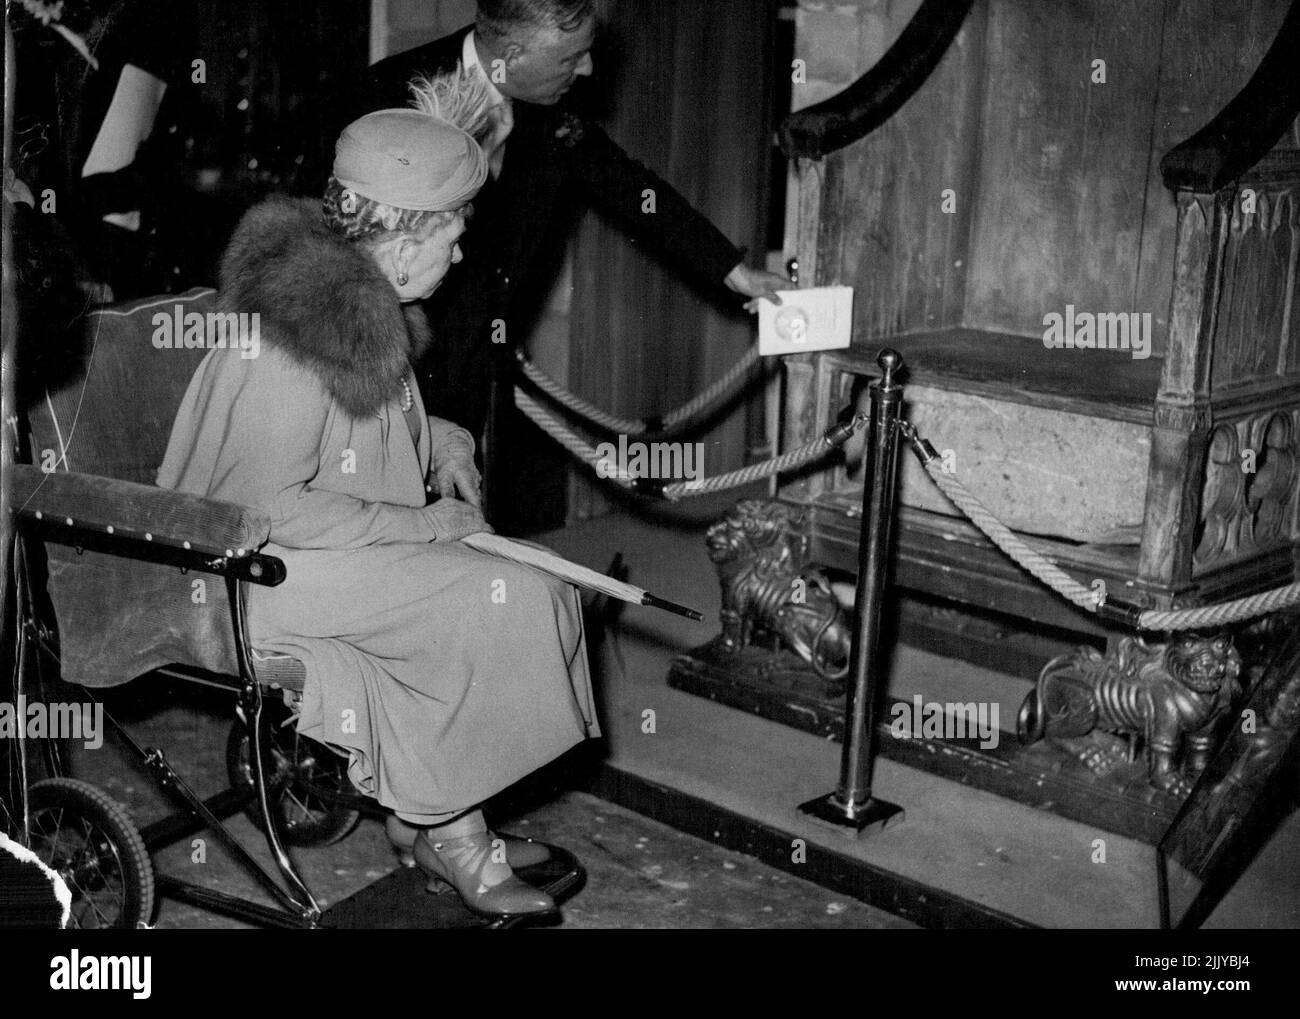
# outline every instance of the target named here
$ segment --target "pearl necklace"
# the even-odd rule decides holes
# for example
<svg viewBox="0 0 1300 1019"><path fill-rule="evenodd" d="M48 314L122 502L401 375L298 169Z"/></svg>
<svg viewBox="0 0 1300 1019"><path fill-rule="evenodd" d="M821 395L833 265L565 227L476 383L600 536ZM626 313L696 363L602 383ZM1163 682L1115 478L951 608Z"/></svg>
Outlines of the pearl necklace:
<svg viewBox="0 0 1300 1019"><path fill-rule="evenodd" d="M401 409L403 413L407 413L413 408L414 400L413 394L405 376L402 379L403 396L402 398Z"/></svg>

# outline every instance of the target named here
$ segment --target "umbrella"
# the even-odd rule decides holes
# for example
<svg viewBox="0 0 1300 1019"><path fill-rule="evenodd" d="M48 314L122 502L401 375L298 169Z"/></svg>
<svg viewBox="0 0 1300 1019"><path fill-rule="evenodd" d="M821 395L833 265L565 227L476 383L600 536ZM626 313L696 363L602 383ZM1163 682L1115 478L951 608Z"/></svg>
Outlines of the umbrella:
<svg viewBox="0 0 1300 1019"><path fill-rule="evenodd" d="M461 539L462 543L485 553L510 561L533 567L564 581L589 588L627 602L659 608L698 621L703 620L703 615L697 611L660 598L636 586L601 574L594 570L569 561L545 549L486 532L480 532Z"/></svg>

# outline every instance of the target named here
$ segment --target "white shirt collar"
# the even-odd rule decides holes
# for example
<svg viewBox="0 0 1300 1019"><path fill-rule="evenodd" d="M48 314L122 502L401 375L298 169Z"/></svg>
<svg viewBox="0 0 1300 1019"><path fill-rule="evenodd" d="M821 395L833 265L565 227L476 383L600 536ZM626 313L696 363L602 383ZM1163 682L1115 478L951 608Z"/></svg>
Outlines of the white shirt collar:
<svg viewBox="0 0 1300 1019"><path fill-rule="evenodd" d="M480 60L476 46L476 32L472 31L465 36L462 53L462 62L466 69L478 67L488 87L492 106L504 104L510 105L510 99L502 94L492 81L489 73Z"/></svg>

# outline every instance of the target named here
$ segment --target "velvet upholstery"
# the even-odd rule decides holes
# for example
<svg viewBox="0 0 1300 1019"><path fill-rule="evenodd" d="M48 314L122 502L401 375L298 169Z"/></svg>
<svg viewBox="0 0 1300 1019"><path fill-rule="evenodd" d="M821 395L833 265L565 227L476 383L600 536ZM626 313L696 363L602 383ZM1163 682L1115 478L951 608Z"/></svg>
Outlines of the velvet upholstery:
<svg viewBox="0 0 1300 1019"><path fill-rule="evenodd" d="M34 467L19 464L15 471L13 490L14 505L25 511L60 520L72 519L77 525L163 544L221 555L241 555L260 547L269 538L270 520L258 510L147 485L95 475L59 472L45 473Z"/></svg>
<svg viewBox="0 0 1300 1019"><path fill-rule="evenodd" d="M85 320L86 338L81 362L28 411L32 457L40 467L19 467L12 478L14 506L30 512L136 538L223 555L253 552L267 540L270 523L263 513L248 508L159 488L154 483L180 400L206 350L156 348L154 315L216 311L215 290L197 288L180 295L143 300L90 313ZM224 580L212 574L181 573L180 569L46 542L49 593L58 626L62 675L67 681L95 687L119 685L160 666L179 664L227 674L237 673L234 639ZM291 689L302 689L303 667L293 659L255 659L258 677Z"/></svg>

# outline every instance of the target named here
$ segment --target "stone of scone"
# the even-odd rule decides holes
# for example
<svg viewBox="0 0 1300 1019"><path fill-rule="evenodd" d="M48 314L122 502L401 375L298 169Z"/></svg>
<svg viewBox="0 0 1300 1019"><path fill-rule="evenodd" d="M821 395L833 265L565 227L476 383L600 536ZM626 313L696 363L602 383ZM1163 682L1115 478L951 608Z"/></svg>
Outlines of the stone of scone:
<svg viewBox="0 0 1300 1019"><path fill-rule="evenodd" d="M1135 529L1142 524L1151 435L1147 426L913 385L906 387L904 415L938 451L953 450L957 478L1007 525L1015 531L1087 542L1114 540L1116 530L1126 529L1135 541ZM900 502L905 505L951 515L961 515L929 478L906 446L901 452Z"/></svg>

